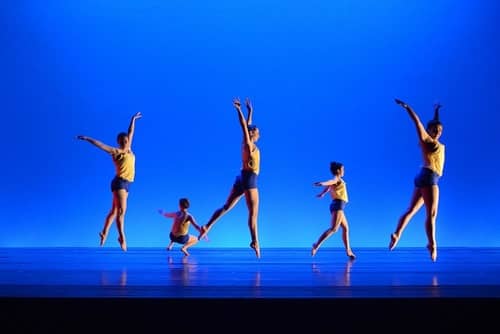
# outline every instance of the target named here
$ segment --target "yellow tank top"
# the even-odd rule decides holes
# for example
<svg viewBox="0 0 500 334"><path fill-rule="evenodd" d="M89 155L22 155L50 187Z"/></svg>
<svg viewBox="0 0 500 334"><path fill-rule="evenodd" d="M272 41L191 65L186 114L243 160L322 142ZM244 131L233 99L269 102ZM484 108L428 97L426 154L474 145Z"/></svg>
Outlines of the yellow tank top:
<svg viewBox="0 0 500 334"><path fill-rule="evenodd" d="M189 215L186 211L185 215L182 211L178 211L176 219L175 217L173 232L174 236L180 236L188 234L189 228Z"/></svg>
<svg viewBox="0 0 500 334"><path fill-rule="evenodd" d="M339 180L336 184L330 186L330 192L332 199L339 199L348 202L348 197L347 193L346 184L340 177Z"/></svg>
<svg viewBox="0 0 500 334"><path fill-rule="evenodd" d="M116 175L130 182L134 182L135 172L135 155L130 151L128 152L121 152L112 156L115 165Z"/></svg>
<svg viewBox="0 0 500 334"><path fill-rule="evenodd" d="M245 155L244 153L243 162L243 170L248 170L254 172L255 174L259 174L260 170L260 152L257 146L255 146L253 151L251 151L247 159L245 159Z"/></svg>
<svg viewBox="0 0 500 334"><path fill-rule="evenodd" d="M423 152L424 167L429 168L440 176L442 176L443 172L445 157L445 147L442 143L437 143L437 149L433 152L424 149Z"/></svg>

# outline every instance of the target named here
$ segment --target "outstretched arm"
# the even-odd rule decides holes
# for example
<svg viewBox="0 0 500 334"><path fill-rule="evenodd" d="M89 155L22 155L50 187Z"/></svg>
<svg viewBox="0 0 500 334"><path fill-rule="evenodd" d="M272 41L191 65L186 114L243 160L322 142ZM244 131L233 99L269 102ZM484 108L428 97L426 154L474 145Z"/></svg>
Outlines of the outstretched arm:
<svg viewBox="0 0 500 334"><path fill-rule="evenodd" d="M97 140L86 136L80 135L79 136L78 134L77 139L81 140L86 141L107 152L108 153L113 153L115 150L116 149L112 147L101 142Z"/></svg>
<svg viewBox="0 0 500 334"><path fill-rule="evenodd" d="M243 132L244 141L250 152L251 149L251 142L249 133L247 123L241 109L241 104L238 98L233 99L233 104L238 113L239 122Z"/></svg>
<svg viewBox="0 0 500 334"><path fill-rule="evenodd" d="M335 184L337 181L337 177L335 177L332 179L327 181L317 182L316 182L312 185L316 186L320 186L324 187L322 191L318 194L316 196L320 198L324 196L330 189L331 185Z"/></svg>
<svg viewBox="0 0 500 334"><path fill-rule="evenodd" d="M132 148L131 147L134 134L135 130L135 123L136 119L138 119L142 117L142 116L141 112L137 112L136 114L132 116L129 126L128 131L128 149Z"/></svg>
<svg viewBox="0 0 500 334"><path fill-rule="evenodd" d="M249 98L246 99L247 117L247 125L251 125L252 123L253 111L253 107L251 103Z"/></svg>
<svg viewBox="0 0 500 334"><path fill-rule="evenodd" d="M176 212L165 212L161 209L158 210L158 211L160 215L161 215L168 218L176 218Z"/></svg>
<svg viewBox="0 0 500 334"><path fill-rule="evenodd" d="M398 99L395 99L395 102L403 107L408 113L410 117L413 121L416 127L417 133L421 142L426 142L429 138L429 136L418 116L415 112L409 105L402 101Z"/></svg>
<svg viewBox="0 0 500 334"><path fill-rule="evenodd" d="M333 185L338 181L336 175L335 177L329 180L325 181L318 182L314 182L313 186L322 186L327 187Z"/></svg>
<svg viewBox="0 0 500 334"><path fill-rule="evenodd" d="M316 195L316 197L321 198L330 190L330 186L326 186L320 193Z"/></svg>

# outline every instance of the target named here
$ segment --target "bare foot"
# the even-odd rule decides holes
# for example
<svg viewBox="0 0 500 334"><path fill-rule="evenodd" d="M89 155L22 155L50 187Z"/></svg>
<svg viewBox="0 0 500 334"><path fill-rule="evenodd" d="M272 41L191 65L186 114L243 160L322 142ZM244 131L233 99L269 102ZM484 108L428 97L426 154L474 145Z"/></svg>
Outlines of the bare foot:
<svg viewBox="0 0 500 334"><path fill-rule="evenodd" d="M186 250L183 246L180 250L184 253L185 256L189 256L190 255L187 251L187 248Z"/></svg>
<svg viewBox="0 0 500 334"><path fill-rule="evenodd" d="M202 227L201 225L201 230L199 236L198 235L198 240L200 240L206 237L207 234L209 230L204 224ZM208 241L208 238L207 239Z"/></svg>
<svg viewBox="0 0 500 334"><path fill-rule="evenodd" d="M389 251L390 249L391 251L395 248L397 243L398 243L399 239L399 237L394 233L391 234L391 239L389 247Z"/></svg>
<svg viewBox="0 0 500 334"><path fill-rule="evenodd" d="M318 249L317 248L315 243L313 243L311 251L311 256L315 256L315 253L316 255Z"/></svg>
<svg viewBox="0 0 500 334"><path fill-rule="evenodd" d="M166 249L168 251L172 250L173 246L167 246Z"/></svg>
<svg viewBox="0 0 500 334"><path fill-rule="evenodd" d="M355 260L356 258L355 254L351 251L349 251L348 253L347 251L347 256L348 256L350 260Z"/></svg>
<svg viewBox="0 0 500 334"><path fill-rule="evenodd" d="M106 240L107 236L108 235L106 235L101 231L100 233L99 231L100 241L100 246L103 246Z"/></svg>
<svg viewBox="0 0 500 334"><path fill-rule="evenodd" d="M127 251L127 246L125 241L123 241L121 237L118 237L118 241L120 244L120 246L123 251Z"/></svg>
<svg viewBox="0 0 500 334"><path fill-rule="evenodd" d="M251 242L250 245L251 248L254 249L255 253L257 258L260 258L260 249L258 243L254 242Z"/></svg>
<svg viewBox="0 0 500 334"><path fill-rule="evenodd" d="M431 259L434 263L437 259L437 250L436 246L427 245L427 249L429 250L431 258Z"/></svg>

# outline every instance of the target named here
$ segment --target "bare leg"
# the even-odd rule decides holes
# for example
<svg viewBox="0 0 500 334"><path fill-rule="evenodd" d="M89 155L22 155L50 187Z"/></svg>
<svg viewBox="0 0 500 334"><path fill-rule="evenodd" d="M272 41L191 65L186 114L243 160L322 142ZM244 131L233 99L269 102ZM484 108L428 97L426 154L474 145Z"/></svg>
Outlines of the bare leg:
<svg viewBox="0 0 500 334"><path fill-rule="evenodd" d="M205 237L210 229L217 221L220 218L226 213L232 209L239 200L243 194L239 192L233 187L228 197L224 206L216 210L206 225L201 226L201 231L197 239L200 240Z"/></svg>
<svg viewBox="0 0 500 334"><path fill-rule="evenodd" d="M192 246L198 242L198 238L194 236L190 235L189 234L189 238L187 242L183 246L181 249L185 256L189 256L190 255L187 251L188 248Z"/></svg>
<svg viewBox="0 0 500 334"><path fill-rule="evenodd" d="M432 261L436 261L437 257L437 248L435 234L435 226L438 208L439 196L439 189L437 185L434 186L422 188L422 193L424 201L426 208L426 214L425 227L428 240L428 244L427 247L430 253Z"/></svg>
<svg viewBox="0 0 500 334"><path fill-rule="evenodd" d="M127 199L128 195L127 191L123 189L118 189L120 190L115 191L118 199L118 212L116 221L118 229L119 236L118 240L123 251L127 251L127 247L126 240L124 230L124 219L127 206Z"/></svg>
<svg viewBox="0 0 500 334"><path fill-rule="evenodd" d="M395 232L391 235L391 239L389 247L390 251L394 249L400 238L403 231L408 224L411 219L415 214L423 205L423 200L421 192L419 188L415 188L409 205L407 209L404 213L400 218Z"/></svg>
<svg viewBox="0 0 500 334"><path fill-rule="evenodd" d="M342 214L338 213L342 211L333 211L331 217L331 227L323 232L320 236L316 243L315 242L312 246L311 255L314 256L323 242L327 239L334 233L338 230L338 227L342 218Z"/></svg>
<svg viewBox="0 0 500 334"><path fill-rule="evenodd" d="M175 242L171 241L170 242L166 249L169 251L172 250L174 243Z"/></svg>
<svg viewBox="0 0 500 334"><path fill-rule="evenodd" d="M117 215L118 200L114 192L113 193L112 206L107 216L106 217L103 229L99 234L100 238L100 246L103 246L107 238L108 233L111 226Z"/></svg>
<svg viewBox="0 0 500 334"><path fill-rule="evenodd" d="M245 196L248 209L248 226L250 231L251 237L251 242L250 247L255 251L257 258L260 258L260 249L258 235L258 229L257 222L259 203L259 193L257 188L253 188L245 191Z"/></svg>
<svg viewBox="0 0 500 334"><path fill-rule="evenodd" d="M342 237L343 241L346 251L347 256L352 260L356 259L355 258L355 254L352 251L351 246L350 248L349 228L347 220L343 211L339 211L339 213L342 212L343 218L341 221L342 233Z"/></svg>

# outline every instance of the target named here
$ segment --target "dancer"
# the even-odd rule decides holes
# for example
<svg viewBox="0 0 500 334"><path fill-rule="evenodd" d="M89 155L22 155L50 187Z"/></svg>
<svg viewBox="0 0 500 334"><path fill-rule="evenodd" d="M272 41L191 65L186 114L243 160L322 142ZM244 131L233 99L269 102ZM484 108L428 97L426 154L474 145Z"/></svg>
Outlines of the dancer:
<svg viewBox="0 0 500 334"><path fill-rule="evenodd" d="M246 120L241 110L241 104L239 99L233 99L233 105L237 111L240 125L243 133L242 154L242 167L240 175L236 179L229 195L224 205L215 211L207 224L201 227L202 231L199 236L200 239L205 236L218 219L234 207L239 200L244 195L246 199L248 210L248 224L251 236L251 241L250 246L255 252L257 258L260 258L260 249L258 235L257 221L259 202L259 194L257 186L257 179L260 169L260 152L256 144L260 136L258 128L252 124L253 108L249 99L246 100L247 114Z"/></svg>
<svg viewBox="0 0 500 334"><path fill-rule="evenodd" d="M408 208L400 218L395 232L391 234L389 249L393 250L396 246L400 238L403 231L411 219L421 207L425 204L426 211L425 228L428 241L427 248L429 250L432 261L436 261L437 257L437 248L435 232L436 216L437 216L439 197L439 191L438 182L443 173L445 154L445 146L439 142L443 129L443 126L439 119L439 111L442 105L436 104L434 110L434 118L427 123L427 127L425 129L417 115L411 107L401 100L395 99L395 102L406 110L415 124L423 158L423 165L419 173L414 180L414 191Z"/></svg>
<svg viewBox="0 0 500 334"><path fill-rule="evenodd" d="M127 133L122 132L118 134L117 139L119 147L115 148L107 145L95 139L81 135L77 136L77 139L87 141L92 144L110 154L115 165L116 174L111 183L111 190L113 195L111 208L105 220L103 230L99 233L100 239L100 245L103 246L106 240L110 228L115 218L117 225L119 235L118 239L120 246L123 251L127 251L127 246L124 229L124 221L127 203L129 188L135 177L135 156L131 148L133 138L135 129L135 121L143 116L139 112L132 116Z"/></svg>
<svg viewBox="0 0 500 334"><path fill-rule="evenodd" d="M325 181L313 183L316 186L322 186L325 188L316 196L321 198L328 192L330 192L332 199L330 206L331 218L331 226L321 234L317 242L312 245L311 253L313 257L317 252L322 243L338 230L340 226L342 229L342 237L347 256L352 260L356 258L350 246L349 233L349 226L344 211L344 209L348 201L348 195L345 181L341 178L344 176L344 164L337 162L330 162L330 170L333 175L332 179Z"/></svg>
<svg viewBox="0 0 500 334"><path fill-rule="evenodd" d="M167 250L172 250L174 243L178 243L183 245L181 249L185 256L189 256L187 249L192 246L198 242L198 237L188 234L190 223L201 233L201 228L196 222L193 216L189 214L187 210L190 206L190 201L186 198L181 198L179 201L179 211L175 212L164 212L162 209L158 210L161 215L168 218L174 218L174 220L169 237L170 237L170 242L168 246L167 245Z"/></svg>

